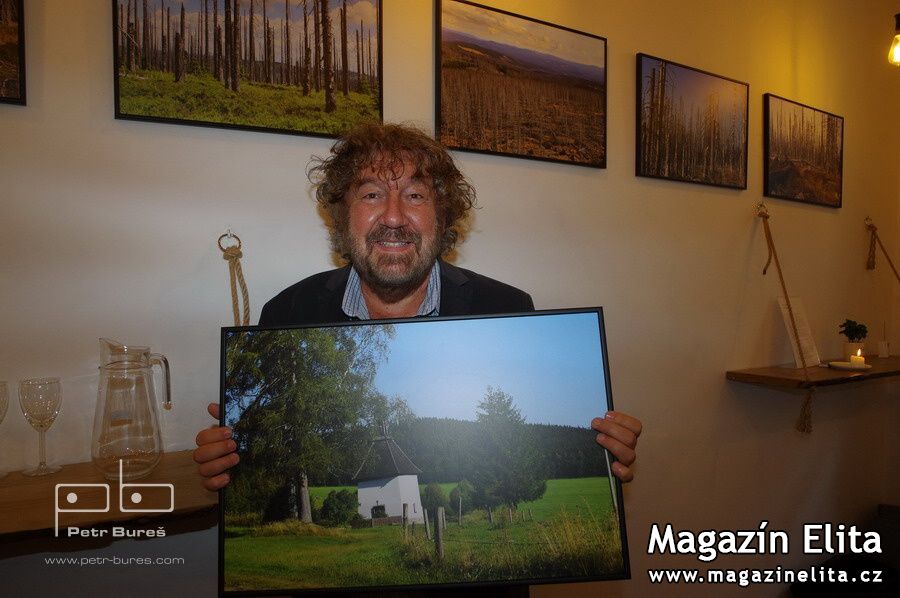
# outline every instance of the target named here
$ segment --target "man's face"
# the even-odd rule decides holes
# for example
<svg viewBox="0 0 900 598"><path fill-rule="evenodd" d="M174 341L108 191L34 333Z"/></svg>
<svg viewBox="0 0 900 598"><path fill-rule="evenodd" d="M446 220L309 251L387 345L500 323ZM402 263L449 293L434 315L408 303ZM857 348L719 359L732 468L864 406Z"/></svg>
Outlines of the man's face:
<svg viewBox="0 0 900 598"><path fill-rule="evenodd" d="M412 290L425 280L440 252L439 230L433 185L429 178L422 179L413 177L416 168L404 160L401 172L381 172L370 166L361 173L356 183L345 196L348 212L348 236L352 263L364 281L377 290Z"/></svg>

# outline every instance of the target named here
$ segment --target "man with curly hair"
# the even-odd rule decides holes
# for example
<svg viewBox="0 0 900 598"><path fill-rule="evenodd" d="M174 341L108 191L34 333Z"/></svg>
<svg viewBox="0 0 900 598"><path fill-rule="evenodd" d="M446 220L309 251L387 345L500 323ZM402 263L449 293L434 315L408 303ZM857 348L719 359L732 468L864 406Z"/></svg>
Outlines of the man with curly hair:
<svg viewBox="0 0 900 598"><path fill-rule="evenodd" d="M260 325L319 323L358 319L445 315L462 315L530 311L534 309L530 295L503 283L453 266L439 259L453 248L464 229L466 216L475 203L475 193L444 148L419 130L395 124L371 125L358 126L335 144L328 158L314 158L309 175L316 188L316 199L328 217L332 249L348 263L345 267L311 276L284 291L264 305Z"/></svg>
<svg viewBox="0 0 900 598"><path fill-rule="evenodd" d="M353 129L335 143L328 158L314 158L308 174L316 189L316 199L327 216L333 250L347 262L344 267L313 275L286 289L264 305L259 323L263 325L319 324L339 321L443 315L476 315L534 310L530 295L511 286L445 262L439 258L451 250L464 231L467 213L475 205L475 193L443 146L418 129L396 124L366 124ZM597 442L616 457L611 472L624 481L630 481L641 421L621 412L610 412L590 422L598 433ZM206 488L216 491L229 483L228 469L239 462L229 428L215 427L199 432L194 457ZM527 596L527 588L492 588L483 594L467 590L469 596ZM209 404L209 413L218 419L218 404Z"/></svg>

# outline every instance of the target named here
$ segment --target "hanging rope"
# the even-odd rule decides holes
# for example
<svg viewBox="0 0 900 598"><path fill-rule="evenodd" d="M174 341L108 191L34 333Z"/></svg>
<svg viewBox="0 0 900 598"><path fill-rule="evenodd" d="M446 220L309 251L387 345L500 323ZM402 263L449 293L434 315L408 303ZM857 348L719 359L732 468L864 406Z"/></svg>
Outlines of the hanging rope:
<svg viewBox="0 0 900 598"><path fill-rule="evenodd" d="M240 238L233 234L230 230L219 237L217 243L219 248L223 253L223 259L228 260L234 322L234 326L248 326L250 313L248 289L244 278L240 261L242 254L241 250L242 244ZM240 317L241 313L237 291L238 283L240 286L241 296L243 303L242 318ZM235 240L236 244L226 247L222 246L222 241L227 238Z"/></svg>
<svg viewBox="0 0 900 598"><path fill-rule="evenodd" d="M876 266L876 245L881 248L883 254L894 273L896 278L900 281L900 275L881 241L877 232L877 228L871 219L867 217L865 221L866 228L870 231L870 243L866 268L869 270L874 270Z"/></svg>
<svg viewBox="0 0 900 598"><path fill-rule="evenodd" d="M762 219L768 251L768 258L763 270L764 276L773 260L774 260L782 292L787 308L793 336L798 348L805 383L808 385L807 393L801 408L801 412L795 424L795 428L802 433L809 434L812 430L812 401L815 391L815 387L811 386L811 381L807 367L806 359L800 339L793 310L770 228L769 221L770 216L764 203L759 203L757 207L757 216Z"/></svg>

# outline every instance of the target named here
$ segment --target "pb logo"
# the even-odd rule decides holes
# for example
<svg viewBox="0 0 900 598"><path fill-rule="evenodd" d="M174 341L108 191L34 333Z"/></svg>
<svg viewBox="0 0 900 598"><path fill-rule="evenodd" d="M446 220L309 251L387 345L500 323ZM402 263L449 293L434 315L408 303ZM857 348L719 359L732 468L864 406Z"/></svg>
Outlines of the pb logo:
<svg viewBox="0 0 900 598"><path fill-rule="evenodd" d="M174 485L169 483L124 483L122 479L123 463L119 460L118 509L120 513L159 513L172 512L174 508ZM58 537L60 513L74 513L107 512L111 511L110 496L110 485L103 483L65 483L55 485L55 520L54 524L55 536Z"/></svg>

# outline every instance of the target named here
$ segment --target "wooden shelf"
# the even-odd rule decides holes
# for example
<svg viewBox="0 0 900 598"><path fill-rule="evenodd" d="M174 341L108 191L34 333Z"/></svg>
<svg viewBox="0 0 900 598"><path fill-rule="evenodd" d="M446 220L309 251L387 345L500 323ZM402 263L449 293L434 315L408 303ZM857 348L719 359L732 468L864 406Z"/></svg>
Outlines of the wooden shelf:
<svg viewBox="0 0 900 598"><path fill-rule="evenodd" d="M726 379L787 391L801 391L808 388L838 385L894 376L900 376L900 356L891 356L886 358L870 357L866 356L866 362L871 365L872 369L849 371L816 366L807 368L810 382L806 381L802 368L795 368L790 365L774 366L726 371Z"/></svg>
<svg viewBox="0 0 900 598"><path fill-rule="evenodd" d="M170 518L212 508L218 504L218 494L204 490L190 450L171 453L164 453L159 463L149 476L133 482L137 484L174 484L174 510L170 513L122 513L119 509L119 487L117 481L107 482L90 462L66 465L57 473L39 477L24 476L21 472L13 472L0 479L0 534L11 534L36 530L53 530L54 524L56 484L108 483L110 487L110 507L108 512L68 512L60 515L60 526L67 525L86 527L91 525L125 521L137 518L155 517ZM97 502L97 506L103 502L103 489L92 489L84 494L85 500ZM60 498L60 505L65 506L64 498Z"/></svg>

